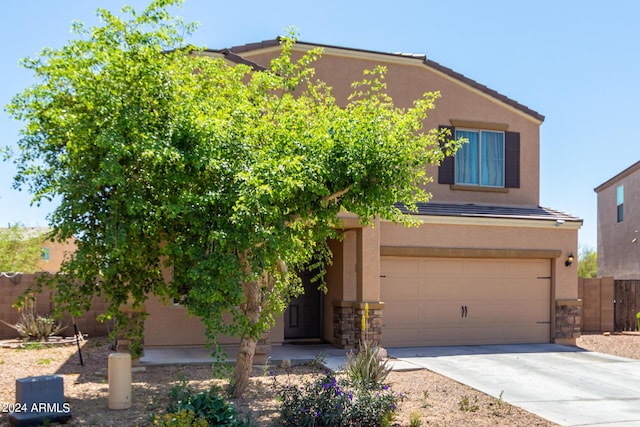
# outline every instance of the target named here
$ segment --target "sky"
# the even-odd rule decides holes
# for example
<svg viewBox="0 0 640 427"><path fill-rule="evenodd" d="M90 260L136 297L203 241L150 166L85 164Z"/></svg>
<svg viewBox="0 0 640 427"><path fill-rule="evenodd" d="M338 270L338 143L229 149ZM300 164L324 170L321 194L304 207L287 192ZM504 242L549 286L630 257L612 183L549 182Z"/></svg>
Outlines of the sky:
<svg viewBox="0 0 640 427"><path fill-rule="evenodd" d="M616 130L623 124L634 127L638 119L640 92L640 24L640 2L633 0L547 0L525 1L503 0L378 0L271 1L245 0L241 2L210 0L188 0L175 12L187 20L200 22L199 28L189 41L197 45L214 49L273 39L292 26L297 28L301 41L385 52L419 53L521 103L546 116L541 128L540 177L540 204L581 218L585 221L579 233L579 245L597 249L597 222L596 195L593 189L640 159L640 145L630 132ZM14 95L35 83L32 74L18 65L20 58L37 55L44 47L59 48L72 38L71 23L77 20L89 26L99 25L95 9L102 7L118 13L125 4L141 10L150 2L146 0L22 0L2 3L0 7L0 106L5 107ZM30 194L12 188L15 166L10 162L0 162L0 227L19 222L27 226L47 226L47 216L55 207L55 202L32 206ZM2 109L0 113L0 146L16 146L22 124L14 120Z"/></svg>

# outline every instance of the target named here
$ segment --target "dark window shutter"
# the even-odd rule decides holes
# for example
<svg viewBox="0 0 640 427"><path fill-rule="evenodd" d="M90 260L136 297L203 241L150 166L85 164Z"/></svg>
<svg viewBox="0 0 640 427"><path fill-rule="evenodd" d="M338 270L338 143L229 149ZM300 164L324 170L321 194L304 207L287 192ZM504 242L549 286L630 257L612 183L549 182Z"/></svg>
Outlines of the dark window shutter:
<svg viewBox="0 0 640 427"><path fill-rule="evenodd" d="M455 184L455 161L453 156L447 156L441 163L438 170L438 184ZM455 139L455 128L451 126L439 126L440 130L444 128L449 129L451 133L451 139ZM442 141L440 141L440 146L443 147Z"/></svg>
<svg viewBox="0 0 640 427"><path fill-rule="evenodd" d="M517 132L505 132L505 188L520 188L520 134Z"/></svg>

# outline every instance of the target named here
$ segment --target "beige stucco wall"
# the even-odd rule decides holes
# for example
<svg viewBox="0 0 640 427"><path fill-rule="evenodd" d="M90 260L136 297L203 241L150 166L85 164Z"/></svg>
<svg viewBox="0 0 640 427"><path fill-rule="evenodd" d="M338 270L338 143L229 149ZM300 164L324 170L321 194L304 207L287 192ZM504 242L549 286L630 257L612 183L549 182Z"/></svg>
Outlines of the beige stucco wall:
<svg viewBox="0 0 640 427"><path fill-rule="evenodd" d="M564 264L569 253L577 254L577 226L566 224L556 227L552 221L547 226L531 221L529 225L511 226L506 221L486 219L484 224L463 224L425 223L418 227L409 228L387 222L381 223L380 241L382 246L449 248L497 249L501 250L510 249L517 250L559 251L559 256L552 259L552 299L577 299L577 261L568 267Z"/></svg>
<svg viewBox="0 0 640 427"><path fill-rule="evenodd" d="M398 107L410 107L413 101L427 91L439 91L441 96L436 103L436 108L429 113L425 123L425 130L444 125L451 125L451 120L459 120L506 125L508 131L520 132L521 146L520 160L521 164L521 188L512 188L502 192L483 192L454 190L448 185L433 183L427 184L427 190L433 194L433 200L459 202L497 204L538 205L539 199L540 143L539 122L531 117L485 94L424 65L420 60L413 58L399 58L394 56L369 54L362 53L355 56L347 56L346 51L329 48L314 65L316 77L328 83L333 89L333 93L339 103L345 103L352 90L350 84L363 79L363 70L373 68L378 65L384 65L388 70L386 78L388 93ZM268 66L270 59L279 53L277 49L272 48L264 51L249 52L244 56L264 66ZM437 167L428 167L428 174L437 178Z"/></svg>
<svg viewBox="0 0 640 427"><path fill-rule="evenodd" d="M62 262L68 255L76 250L76 246L73 241L69 241L62 243L58 242L44 241L40 247L49 249L49 260L40 260L38 264L39 271L50 272L55 272L59 271Z"/></svg>
<svg viewBox="0 0 640 427"><path fill-rule="evenodd" d="M631 173L611 182L597 193L598 249L598 277L610 276L616 279L640 279L640 169L636 168ZM616 192L619 185L624 185L624 217L622 222L617 223L617 203Z"/></svg>

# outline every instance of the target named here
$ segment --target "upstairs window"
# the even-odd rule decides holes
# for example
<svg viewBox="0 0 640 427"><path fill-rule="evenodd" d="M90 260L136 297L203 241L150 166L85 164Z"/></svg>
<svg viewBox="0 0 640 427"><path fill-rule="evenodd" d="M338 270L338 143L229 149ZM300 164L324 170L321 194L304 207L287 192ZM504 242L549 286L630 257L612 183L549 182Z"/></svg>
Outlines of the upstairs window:
<svg viewBox="0 0 640 427"><path fill-rule="evenodd" d="M623 210L624 202L624 187L625 186L621 185L617 187L616 191L617 213L617 222L619 223L623 221L624 217L624 208Z"/></svg>
<svg viewBox="0 0 640 427"><path fill-rule="evenodd" d="M40 257L42 260L49 261L50 259L50 249L48 248L41 248Z"/></svg>
<svg viewBox="0 0 640 427"><path fill-rule="evenodd" d="M438 172L438 183L483 188L520 188L520 132L457 128L446 125L450 132L451 138L457 139L463 137L469 141L456 152L455 157L447 157L441 162Z"/></svg>
<svg viewBox="0 0 640 427"><path fill-rule="evenodd" d="M456 129L455 135L456 139L465 138L468 142L461 147L456 154L455 159L455 183L462 185L475 185L491 187L504 187L504 133L495 131L473 130Z"/></svg>

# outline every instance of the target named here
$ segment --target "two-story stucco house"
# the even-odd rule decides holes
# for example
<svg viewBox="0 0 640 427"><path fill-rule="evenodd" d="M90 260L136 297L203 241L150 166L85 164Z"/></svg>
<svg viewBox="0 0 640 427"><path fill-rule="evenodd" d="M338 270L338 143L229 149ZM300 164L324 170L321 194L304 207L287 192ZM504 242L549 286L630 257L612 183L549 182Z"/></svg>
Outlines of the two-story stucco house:
<svg viewBox="0 0 640 427"><path fill-rule="evenodd" d="M374 318L372 331L385 347L438 345L555 342L572 344L579 333L579 303L577 299L577 265L566 260L577 251L577 238L582 219L539 206L540 129L544 116L509 98L420 55L378 52L297 42L293 53L321 46L325 53L315 65L317 77L329 83L338 102L344 102L351 91L350 82L362 79L362 71L380 65L387 67L388 94L402 108L427 91L440 91L441 97L425 123L426 128L449 127L455 137L463 136L470 142L454 157L427 171L435 180L426 187L434 198L412 213L423 225L410 228L382 221L363 229L356 219L344 214L343 240L331 242L334 260L327 273L328 294L310 291L293 302L268 337L273 345L296 339L317 339L345 347L354 346L366 302ZM203 329L197 319L185 317L184 309L178 306L167 307L152 299L146 306L150 314L145 327L145 346L196 345L203 343ZM265 68L280 51L279 42L275 40L208 52L212 56L221 56L232 62L252 63Z"/></svg>
<svg viewBox="0 0 640 427"><path fill-rule="evenodd" d="M598 277L608 276L620 280L640 280L640 225L640 211L637 206L640 201L640 162L637 162L627 168L594 189L597 194Z"/></svg>

